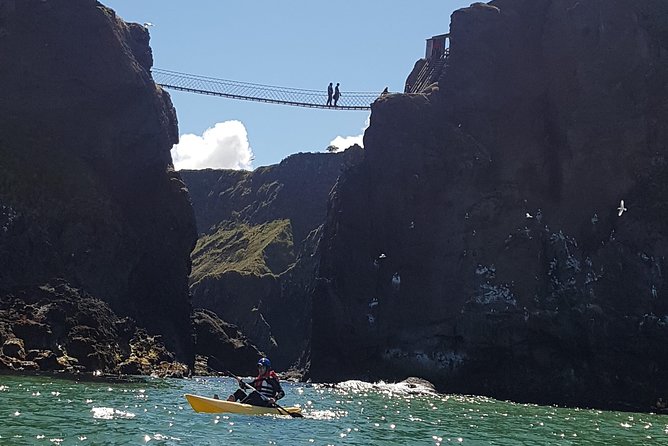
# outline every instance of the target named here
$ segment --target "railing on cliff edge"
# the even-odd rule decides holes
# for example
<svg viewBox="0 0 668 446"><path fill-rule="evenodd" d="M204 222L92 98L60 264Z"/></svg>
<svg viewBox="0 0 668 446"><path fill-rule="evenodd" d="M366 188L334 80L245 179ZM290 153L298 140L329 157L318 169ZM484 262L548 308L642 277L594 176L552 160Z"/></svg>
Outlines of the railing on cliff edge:
<svg viewBox="0 0 668 446"><path fill-rule="evenodd" d="M423 59L423 65L417 74L412 74L407 81L405 88L404 93L411 93L416 94L420 93L428 86L434 82L437 82L447 61L449 54L449 48L446 48L441 56L437 58L431 58Z"/></svg>
<svg viewBox="0 0 668 446"><path fill-rule="evenodd" d="M381 93L359 92L351 92L343 91L336 107L326 105L327 95L325 90L312 90L273 86L221 79L161 69L153 67L152 74L155 83L164 88L200 94L218 96L236 99L294 106L335 110L359 110L366 111L370 110L370 104L379 97Z"/></svg>

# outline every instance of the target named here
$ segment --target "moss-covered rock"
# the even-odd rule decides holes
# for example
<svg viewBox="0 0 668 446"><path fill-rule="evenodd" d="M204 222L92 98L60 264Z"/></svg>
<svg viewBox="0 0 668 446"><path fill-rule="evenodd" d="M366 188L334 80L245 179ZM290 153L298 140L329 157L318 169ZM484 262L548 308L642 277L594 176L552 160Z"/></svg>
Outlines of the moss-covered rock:
<svg viewBox="0 0 668 446"><path fill-rule="evenodd" d="M210 234L205 234L200 237L191 255L193 262L193 267L191 275L191 283L196 286L201 280L207 277L219 277L229 271L233 271L261 276L267 274L278 275L284 272L293 265L296 259L293 242L291 225L289 220L277 220L254 226L249 226L245 224L223 223Z"/></svg>

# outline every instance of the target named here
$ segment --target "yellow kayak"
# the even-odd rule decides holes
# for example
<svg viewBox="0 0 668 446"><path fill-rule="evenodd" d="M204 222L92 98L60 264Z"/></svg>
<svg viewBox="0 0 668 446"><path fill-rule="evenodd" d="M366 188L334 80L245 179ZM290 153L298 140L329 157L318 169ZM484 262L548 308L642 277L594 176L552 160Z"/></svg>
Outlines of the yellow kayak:
<svg viewBox="0 0 668 446"><path fill-rule="evenodd" d="M195 412L214 413L232 413L248 415L261 415L265 414L301 416L301 407L286 407L282 408L255 406L247 404L188 394L184 394L187 400Z"/></svg>

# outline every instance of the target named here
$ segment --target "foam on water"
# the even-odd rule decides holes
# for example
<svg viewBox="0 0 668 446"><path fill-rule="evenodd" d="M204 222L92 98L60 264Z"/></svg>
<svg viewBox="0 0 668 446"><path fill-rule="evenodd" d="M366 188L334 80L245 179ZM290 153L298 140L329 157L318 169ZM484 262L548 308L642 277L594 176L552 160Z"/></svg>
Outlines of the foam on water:
<svg viewBox="0 0 668 446"><path fill-rule="evenodd" d="M323 410L312 410L308 412L308 414L304 417L320 420L334 420L342 418L347 416L349 414L345 411Z"/></svg>
<svg viewBox="0 0 668 446"><path fill-rule="evenodd" d="M418 394L431 395L436 395L433 389L426 385L416 382L412 382L386 383L383 381L372 383L356 380L350 380L336 384L334 387L342 390L356 393L374 391L382 392L387 394L404 395L414 395Z"/></svg>
<svg viewBox="0 0 668 446"><path fill-rule="evenodd" d="M127 412L108 407L93 407L91 410L93 418L100 419L108 420L115 419L133 419L136 415L130 412Z"/></svg>

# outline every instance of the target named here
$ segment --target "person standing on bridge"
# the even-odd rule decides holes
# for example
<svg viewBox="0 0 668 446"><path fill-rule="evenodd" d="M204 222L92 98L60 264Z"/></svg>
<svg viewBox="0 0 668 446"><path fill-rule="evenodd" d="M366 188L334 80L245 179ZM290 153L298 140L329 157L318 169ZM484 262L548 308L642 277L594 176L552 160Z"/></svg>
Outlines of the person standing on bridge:
<svg viewBox="0 0 668 446"><path fill-rule="evenodd" d="M335 89L333 97L334 101L334 105L336 108L338 100L340 98L341 94L339 88L340 83L337 83Z"/></svg>
<svg viewBox="0 0 668 446"><path fill-rule="evenodd" d="M333 87L331 81L328 86L327 93L328 93L327 106L331 106L332 105Z"/></svg>

